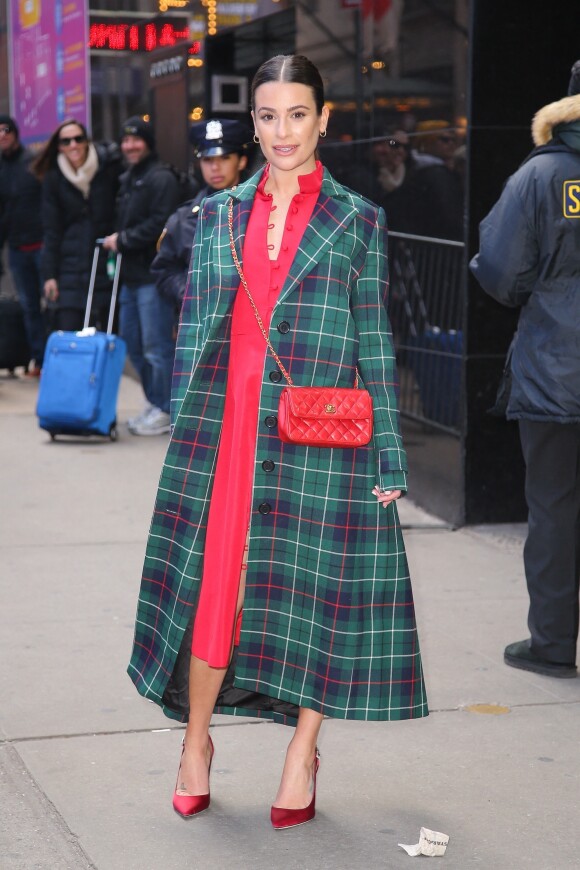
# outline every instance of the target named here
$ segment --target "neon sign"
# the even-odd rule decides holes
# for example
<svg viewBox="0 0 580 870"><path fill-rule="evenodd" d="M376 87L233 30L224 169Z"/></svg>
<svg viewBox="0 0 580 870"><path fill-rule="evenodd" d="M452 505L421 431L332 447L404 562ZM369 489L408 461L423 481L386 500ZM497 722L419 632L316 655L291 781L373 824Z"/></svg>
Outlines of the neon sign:
<svg viewBox="0 0 580 870"><path fill-rule="evenodd" d="M172 22L166 20L162 22L150 21L146 23L123 20L118 17L110 18L92 17L89 29L89 48L94 51L100 51L151 52L158 48L171 47L179 43L191 42L191 36L189 28L182 19ZM189 49L189 54L199 54L201 50L201 41L193 41Z"/></svg>

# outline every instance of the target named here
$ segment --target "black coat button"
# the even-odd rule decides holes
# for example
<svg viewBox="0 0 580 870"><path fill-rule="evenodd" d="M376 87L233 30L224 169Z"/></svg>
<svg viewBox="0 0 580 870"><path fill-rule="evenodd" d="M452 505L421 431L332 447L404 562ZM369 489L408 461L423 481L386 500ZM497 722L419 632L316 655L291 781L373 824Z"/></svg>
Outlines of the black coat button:
<svg viewBox="0 0 580 870"><path fill-rule="evenodd" d="M277 418L274 416L267 416L264 421L266 426L269 428L274 428L277 424Z"/></svg>
<svg viewBox="0 0 580 870"><path fill-rule="evenodd" d="M269 377L270 381L274 383L278 383L282 380L282 376L281 372L277 370L274 370L269 373Z"/></svg>
<svg viewBox="0 0 580 870"><path fill-rule="evenodd" d="M278 324L277 328L280 333L285 334L289 332L290 330L290 324L286 321L282 321Z"/></svg>
<svg viewBox="0 0 580 870"><path fill-rule="evenodd" d="M269 472L273 471L275 467L275 463L271 460L270 461L269 459L262 462L262 467L264 471Z"/></svg>
<svg viewBox="0 0 580 870"><path fill-rule="evenodd" d="M271 508L270 504L266 503L261 503L258 508L259 512L263 515L267 515L271 512Z"/></svg>

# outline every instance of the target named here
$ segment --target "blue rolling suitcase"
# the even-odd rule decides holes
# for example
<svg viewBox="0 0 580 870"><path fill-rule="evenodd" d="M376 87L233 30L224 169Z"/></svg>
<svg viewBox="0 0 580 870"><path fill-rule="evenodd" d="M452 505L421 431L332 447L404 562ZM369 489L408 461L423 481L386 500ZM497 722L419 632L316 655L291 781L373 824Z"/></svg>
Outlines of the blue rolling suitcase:
<svg viewBox="0 0 580 870"><path fill-rule="evenodd" d="M92 303L97 266L102 240L98 239L95 248L83 330L78 332L60 331L51 334L47 342L36 410L41 428L49 432L53 441L57 435L91 436L98 435L117 440L116 409L119 387L126 356L126 346L124 341L112 333L113 320L118 289L121 255L117 254L108 324L106 334L88 327Z"/></svg>

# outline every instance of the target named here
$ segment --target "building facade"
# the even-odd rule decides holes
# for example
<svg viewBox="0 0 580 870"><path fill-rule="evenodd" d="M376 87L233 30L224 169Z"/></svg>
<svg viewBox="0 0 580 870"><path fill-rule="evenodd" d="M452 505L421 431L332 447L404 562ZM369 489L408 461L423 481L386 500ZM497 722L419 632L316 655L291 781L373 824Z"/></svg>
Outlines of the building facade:
<svg viewBox="0 0 580 870"><path fill-rule="evenodd" d="M564 96L571 64L580 56L580 45L574 28L578 0L562 0L558 5L529 0L524 11L519 0L246 0L89 0L89 38L92 132L96 139L116 139L121 122L134 113L153 119L161 157L183 168L192 167L187 135L190 122L220 115L249 121L248 86L259 64L274 54L300 52L313 59L322 73L332 115L320 158L340 180L385 206L390 230L391 314L401 379L401 413L410 463L411 497L452 524L513 521L524 519L523 468L516 426L489 414L517 316L492 302L469 275L467 263L478 247L478 225L500 193L505 181L531 149L530 120L540 106ZM10 112L7 31L8 1L0 4L0 111ZM403 155L407 185L400 186L401 164L391 159L395 152Z"/></svg>

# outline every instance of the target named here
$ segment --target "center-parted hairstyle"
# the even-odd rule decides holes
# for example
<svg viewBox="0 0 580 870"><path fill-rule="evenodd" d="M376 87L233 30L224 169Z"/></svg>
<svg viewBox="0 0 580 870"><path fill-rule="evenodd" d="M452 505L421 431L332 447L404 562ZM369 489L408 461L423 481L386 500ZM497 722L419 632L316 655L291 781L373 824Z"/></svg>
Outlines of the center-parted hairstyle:
<svg viewBox="0 0 580 870"><path fill-rule="evenodd" d="M61 130L66 126L73 125L79 127L82 136L89 142L88 132L84 124L73 118L69 118L60 123L31 165L31 170L36 177L42 182L49 169L57 165L57 160L59 153L59 143Z"/></svg>
<svg viewBox="0 0 580 870"><path fill-rule="evenodd" d="M255 111L255 94L259 86L272 82L294 83L302 84L312 89L318 115L321 114L324 103L324 85L320 74L316 66L307 58L301 55L277 55L262 64L253 78L251 89L251 107Z"/></svg>

